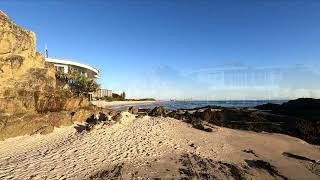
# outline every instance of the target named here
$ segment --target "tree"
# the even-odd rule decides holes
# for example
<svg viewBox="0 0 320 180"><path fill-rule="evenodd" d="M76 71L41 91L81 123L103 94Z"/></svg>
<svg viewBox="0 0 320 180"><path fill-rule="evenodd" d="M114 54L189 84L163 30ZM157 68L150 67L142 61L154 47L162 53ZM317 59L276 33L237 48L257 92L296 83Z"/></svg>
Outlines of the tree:
<svg viewBox="0 0 320 180"><path fill-rule="evenodd" d="M68 84L70 87L72 91L79 93L85 93L92 92L96 91L99 87L100 85L93 79L91 79L82 75L81 74L78 70L72 69L69 73L57 72L56 71L56 75L57 79L61 80Z"/></svg>
<svg viewBox="0 0 320 180"><path fill-rule="evenodd" d="M121 97L124 101L126 99L126 95L125 92L123 92L121 93Z"/></svg>

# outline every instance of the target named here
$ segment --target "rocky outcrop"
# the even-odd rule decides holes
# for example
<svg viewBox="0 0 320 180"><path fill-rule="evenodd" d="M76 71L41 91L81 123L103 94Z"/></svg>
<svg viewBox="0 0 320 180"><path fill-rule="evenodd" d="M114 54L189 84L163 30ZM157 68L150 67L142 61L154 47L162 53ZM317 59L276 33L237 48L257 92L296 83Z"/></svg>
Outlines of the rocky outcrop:
<svg viewBox="0 0 320 180"><path fill-rule="evenodd" d="M273 109L273 112L279 114L292 115L300 117L305 118L316 120L319 120L320 118L320 99L306 98L298 98L300 99L292 100L282 104L277 108Z"/></svg>
<svg viewBox="0 0 320 180"><path fill-rule="evenodd" d="M270 111L274 110L280 106L279 104L267 103L268 104L264 104L256 106L255 108L261 110L272 110Z"/></svg>
<svg viewBox="0 0 320 180"><path fill-rule="evenodd" d="M166 109L164 107L160 106L161 107L156 107L149 112L148 115L151 116L165 116L166 114Z"/></svg>
<svg viewBox="0 0 320 180"><path fill-rule="evenodd" d="M47 115L39 115L39 113L57 112L64 111L76 111L89 105L88 101L85 97L76 95L66 88L58 84L55 75L55 69L45 64L45 59L40 53L36 52L36 36L34 32L22 28L18 26L4 13L0 10L0 118L0 140L4 138L11 137L18 135L31 134L37 132L48 132L52 130L55 125L54 117L47 117ZM66 119L63 112L58 117L62 119Z"/></svg>
<svg viewBox="0 0 320 180"><path fill-rule="evenodd" d="M53 131L55 127L68 126L73 125L74 122L84 122L91 117L99 117L99 111L97 110L86 109L82 109L77 111L71 112L69 111L51 112L44 114L31 114L27 113L8 116L0 116L0 140L3 140L12 137L26 135L41 134L45 134L49 133Z"/></svg>
<svg viewBox="0 0 320 180"><path fill-rule="evenodd" d="M36 52L36 34L17 26L9 19L7 15L0 11L0 112L10 114L12 115L18 113L36 113L55 112L63 110L75 110L80 107L84 107L88 105L85 98L75 96L70 90L57 86L57 82L55 76L55 71L53 67L49 67L45 65L45 59L40 53Z"/></svg>
<svg viewBox="0 0 320 180"><path fill-rule="evenodd" d="M134 107L130 107L128 111L129 113L134 114L138 114L139 110L139 109L140 108L136 107L132 106Z"/></svg>
<svg viewBox="0 0 320 180"><path fill-rule="evenodd" d="M286 129L290 129L286 133L303 139L311 143L320 144L320 99L306 98L300 98L298 99L289 101L280 105L272 110L271 112L280 116L285 117L288 119L285 124L286 124Z"/></svg>
<svg viewBox="0 0 320 180"><path fill-rule="evenodd" d="M149 116L165 116L181 120L192 125L195 128L206 131L211 131L209 123L210 124L236 129L247 130L259 132L281 133L300 138L312 144L320 144L320 99L301 98L303 99L292 100L280 105L269 104L258 106L260 110L269 110L267 111L262 111L254 109L242 108L232 108L206 107L191 109L174 110L169 112L161 107L157 107L150 111Z"/></svg>

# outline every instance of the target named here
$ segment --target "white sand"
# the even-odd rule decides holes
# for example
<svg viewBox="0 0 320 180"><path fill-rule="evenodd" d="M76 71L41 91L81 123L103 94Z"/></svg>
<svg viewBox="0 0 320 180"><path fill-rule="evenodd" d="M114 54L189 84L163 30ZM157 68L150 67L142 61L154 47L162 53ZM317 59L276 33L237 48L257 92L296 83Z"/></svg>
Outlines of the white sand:
<svg viewBox="0 0 320 180"><path fill-rule="evenodd" d="M146 104L150 104L158 102L159 101L110 101L112 102L104 101L92 101L91 103L96 106L105 108L110 107L120 106L131 105Z"/></svg>
<svg viewBox="0 0 320 180"><path fill-rule="evenodd" d="M250 148L262 158L272 163L280 170L282 174L292 179L316 179L320 177L307 170L301 163L294 161L282 156L281 153L285 151L301 154L307 157L315 159L320 159L320 151L318 146L310 145L298 139L283 135L277 134L265 134L234 130L212 126L215 130L210 133L191 128L189 124L170 118L143 117L142 119L135 119L134 116L128 113L123 113L124 117L121 123L110 126L106 128L94 129L89 132L77 133L73 127L68 127L55 129L54 133L47 135L38 135L13 138L0 142L0 179L26 179L30 178L39 179L57 179L61 178L74 179L81 179L86 178L101 169L121 163L127 164L129 169L143 171L149 176L154 175L162 170L160 165L152 170L145 169L151 167L150 163L147 167L146 164L159 160L167 170L177 172L179 167L175 164L179 155L185 153L191 153L198 154L199 156L227 162L239 163L243 163L245 159L256 158L241 151ZM122 175L125 179L130 178L132 174L129 172ZM190 146L193 143L195 147Z"/></svg>

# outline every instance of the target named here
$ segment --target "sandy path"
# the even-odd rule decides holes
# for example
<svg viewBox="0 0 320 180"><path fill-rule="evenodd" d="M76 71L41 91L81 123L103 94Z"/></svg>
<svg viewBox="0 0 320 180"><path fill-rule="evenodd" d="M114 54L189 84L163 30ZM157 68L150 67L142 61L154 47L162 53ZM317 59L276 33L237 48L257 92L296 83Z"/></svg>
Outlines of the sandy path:
<svg viewBox="0 0 320 180"><path fill-rule="evenodd" d="M209 133L192 128L188 124L169 118L144 117L136 120L130 113L125 113L121 123L105 128L94 129L89 132L77 133L73 127L56 129L54 133L44 136L38 135L13 138L0 142L0 179L60 179L82 179L88 177L98 171L123 163L127 164L127 169L122 176L126 178L132 177L132 172L141 171L141 177L145 172L145 177L158 175L162 171L162 177L166 177L170 171L173 178L178 178L179 167L178 160L181 154L194 154L206 158L222 161L243 164L244 160L255 158L252 154L243 153L243 149L252 149L258 156L275 164L284 175L293 179L301 179L301 177L308 177L308 179L316 179L320 176L313 174L298 161L289 159L281 155L282 152L287 151L301 154L308 157L320 159L320 152L318 148L295 138L276 134L261 134L215 127L213 132ZM152 162L157 162L152 168Z"/></svg>
<svg viewBox="0 0 320 180"><path fill-rule="evenodd" d="M112 102L104 101L91 101L92 104L97 106L100 107L106 108L107 107L111 107L120 106L131 105L146 104L150 104L158 102L156 101L110 101Z"/></svg>

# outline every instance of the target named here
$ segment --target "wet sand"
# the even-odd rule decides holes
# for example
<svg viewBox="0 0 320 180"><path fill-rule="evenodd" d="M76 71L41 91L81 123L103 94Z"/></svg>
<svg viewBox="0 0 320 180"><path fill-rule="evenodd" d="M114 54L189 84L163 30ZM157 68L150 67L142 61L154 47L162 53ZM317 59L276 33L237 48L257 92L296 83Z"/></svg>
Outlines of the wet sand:
<svg viewBox="0 0 320 180"><path fill-rule="evenodd" d="M197 179L214 176L219 179L237 179L238 176L256 179L320 179L320 165L307 160L285 156L282 153L287 152L316 160L320 160L320 151L319 146L311 145L301 140L286 135L263 133L235 130L215 126L211 126L214 132L206 132L192 128L190 124L170 118L143 116L145 117L136 119L134 115L124 112L120 123L109 126L96 126L93 130L79 133L72 127L57 128L53 133L46 135L37 135L12 138L0 142L0 179L60 179L102 179L113 179L120 178L129 179L153 177L158 177L163 179L187 177ZM258 164L259 160L270 163L276 172L270 170Z"/></svg>

